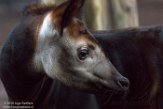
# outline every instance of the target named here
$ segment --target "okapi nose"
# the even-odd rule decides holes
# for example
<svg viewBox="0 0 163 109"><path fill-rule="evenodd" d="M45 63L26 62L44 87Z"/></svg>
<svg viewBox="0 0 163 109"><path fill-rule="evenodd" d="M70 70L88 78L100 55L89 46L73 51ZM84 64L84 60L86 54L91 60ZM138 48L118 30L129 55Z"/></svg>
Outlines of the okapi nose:
<svg viewBox="0 0 163 109"><path fill-rule="evenodd" d="M122 77L116 80L115 81L118 86L122 89L124 90L128 90L129 88L130 83L128 79L124 77Z"/></svg>

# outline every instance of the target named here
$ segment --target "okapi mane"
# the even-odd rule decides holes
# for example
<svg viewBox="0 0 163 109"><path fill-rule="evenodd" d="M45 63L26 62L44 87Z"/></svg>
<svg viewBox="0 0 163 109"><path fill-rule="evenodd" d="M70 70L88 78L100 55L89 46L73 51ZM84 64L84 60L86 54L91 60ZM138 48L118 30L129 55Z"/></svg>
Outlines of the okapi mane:
<svg viewBox="0 0 163 109"><path fill-rule="evenodd" d="M41 4L35 3L34 3L27 5L23 10L23 12L22 12L24 16L31 14L32 15L41 15L48 12L49 11L55 8L57 6L53 5L49 6Z"/></svg>

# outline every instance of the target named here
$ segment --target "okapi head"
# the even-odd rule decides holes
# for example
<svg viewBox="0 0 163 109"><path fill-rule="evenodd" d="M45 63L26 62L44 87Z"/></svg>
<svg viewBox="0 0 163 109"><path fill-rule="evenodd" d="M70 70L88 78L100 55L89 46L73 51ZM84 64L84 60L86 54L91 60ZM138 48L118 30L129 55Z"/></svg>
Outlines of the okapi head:
<svg viewBox="0 0 163 109"><path fill-rule="evenodd" d="M85 26L82 21L75 17L79 8L80 8L81 0L71 0L53 8L49 8L48 12L45 14L41 24L38 26L37 37L37 42L33 61L35 68L38 72L44 72L50 77L58 80L70 87L76 88L82 90L91 92L95 92L99 90L117 89L118 90L127 90L129 86L129 81L118 72L105 56L104 53L99 44L93 36ZM32 7L29 6L29 12ZM36 9L33 9L36 13Z"/></svg>

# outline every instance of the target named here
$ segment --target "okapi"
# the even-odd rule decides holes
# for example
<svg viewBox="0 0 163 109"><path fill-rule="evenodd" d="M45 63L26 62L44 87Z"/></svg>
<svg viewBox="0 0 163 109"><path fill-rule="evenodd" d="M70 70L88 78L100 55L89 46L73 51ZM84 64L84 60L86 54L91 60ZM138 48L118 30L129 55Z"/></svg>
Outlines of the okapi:
<svg viewBox="0 0 163 109"><path fill-rule="evenodd" d="M36 4L29 5L24 12L24 16L20 22L13 30L10 34L8 39L4 44L0 56L0 76L5 88L11 102L11 107L8 108L18 108L23 105L23 107L27 103L21 103L22 101L27 102L28 106L32 104L34 109L97 109L99 108L96 102L95 96L90 94L83 93L82 91L87 92L99 94L104 94L110 92L110 88L111 89L117 90L125 92L129 87L129 83L128 79L122 76L110 62L106 57L100 45L97 41L80 20L75 17L79 8L81 7L81 0L70 0L65 2L58 6L54 6L48 7ZM78 91L73 89L78 89Z"/></svg>
<svg viewBox="0 0 163 109"><path fill-rule="evenodd" d="M157 27L144 28L117 30L109 31L93 32L93 33L102 46L106 55L117 69L123 75L129 79L130 83L130 88L127 95L125 96L118 92L108 94L106 97L106 95L102 96L97 96L98 102L104 109L163 109L163 29L162 25Z"/></svg>

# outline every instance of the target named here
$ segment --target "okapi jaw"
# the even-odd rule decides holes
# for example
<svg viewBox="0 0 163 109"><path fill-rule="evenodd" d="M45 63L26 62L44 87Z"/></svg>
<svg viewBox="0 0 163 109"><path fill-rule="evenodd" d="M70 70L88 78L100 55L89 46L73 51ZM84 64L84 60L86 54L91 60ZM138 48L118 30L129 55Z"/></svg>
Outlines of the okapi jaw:
<svg viewBox="0 0 163 109"><path fill-rule="evenodd" d="M129 81L118 72L113 66L106 58L101 48L98 43L93 37L92 35L84 25L81 21L73 16L69 16L68 21L66 25L63 30L63 36L60 35L60 22L62 18L62 14L64 13L66 4L60 6L55 10L51 11L45 16L42 24L39 28L37 45L35 54L34 59L34 63L35 69L39 72L43 72L53 79L57 79L66 85L75 88L91 92L95 92L103 90L113 89L122 90L127 90L129 86Z"/></svg>

